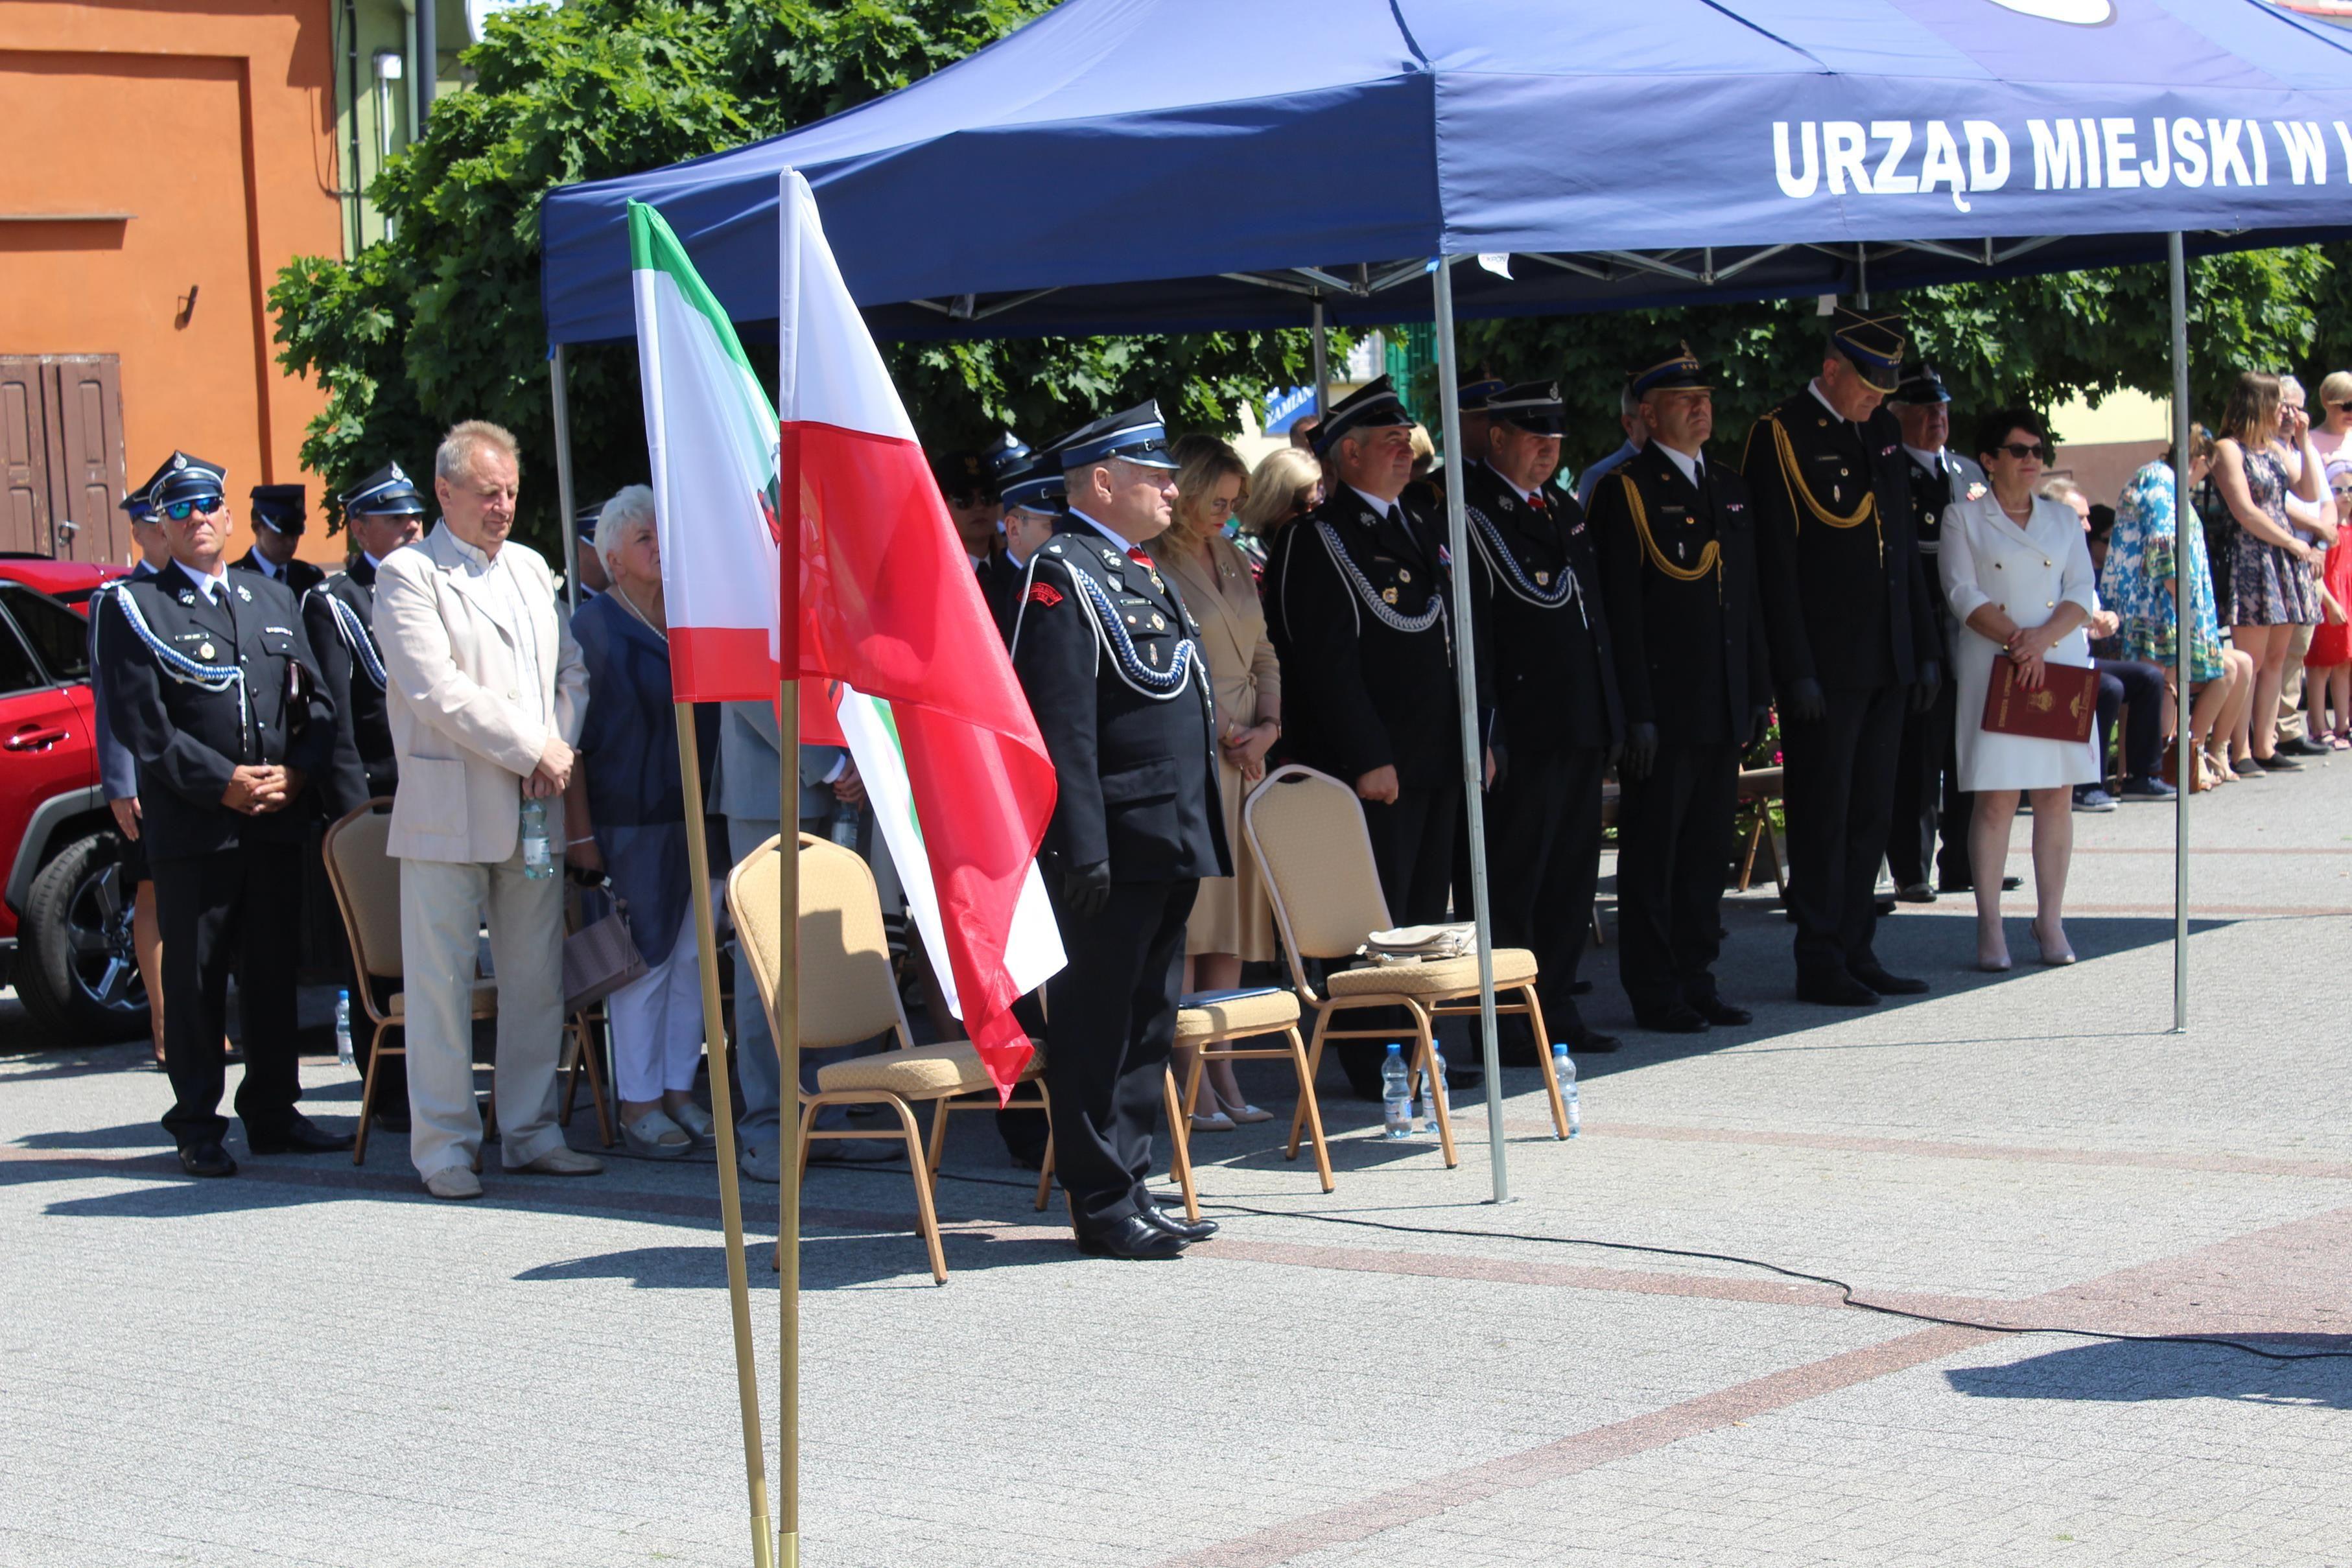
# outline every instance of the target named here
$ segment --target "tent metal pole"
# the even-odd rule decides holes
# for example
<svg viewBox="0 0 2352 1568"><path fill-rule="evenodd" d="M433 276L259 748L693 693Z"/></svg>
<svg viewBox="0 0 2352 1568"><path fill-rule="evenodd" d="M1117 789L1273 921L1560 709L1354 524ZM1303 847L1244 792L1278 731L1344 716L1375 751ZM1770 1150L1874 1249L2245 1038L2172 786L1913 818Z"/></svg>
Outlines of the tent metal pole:
<svg viewBox="0 0 2352 1568"><path fill-rule="evenodd" d="M576 612L578 602L578 544L574 521L576 510L568 413L565 345L554 345L551 358L551 396L567 608Z"/></svg>
<svg viewBox="0 0 2352 1568"><path fill-rule="evenodd" d="M2189 722L2191 652L2196 617L2190 585L2184 573L2186 528L2199 525L2191 502L2188 475L2190 462L2189 361L2185 251L2182 234L2177 231L2167 235L2169 275L2170 344L2172 366L2172 419L2176 535L2173 587L2176 603L2176 784L2175 901L2173 1033L2185 1033L2188 1026L2188 925L2189 804L2195 767L2192 727Z"/></svg>
<svg viewBox="0 0 2352 1568"><path fill-rule="evenodd" d="M1509 1201L1493 968L1492 940L1484 815L1484 748L1481 743L1469 572L1470 556L1463 479L1467 456L1461 444L1458 392L1459 380L1451 278L1454 256L1440 256L1434 274L1435 317L1449 548L1452 560L1451 600L1474 919L1476 932L1480 1021L1492 1176L1492 1200L1498 1204Z"/></svg>
<svg viewBox="0 0 2352 1568"><path fill-rule="evenodd" d="M1312 367L1314 381L1314 396L1313 410L1318 423L1323 415L1328 384L1328 335L1324 303L1318 295L1312 302Z"/></svg>

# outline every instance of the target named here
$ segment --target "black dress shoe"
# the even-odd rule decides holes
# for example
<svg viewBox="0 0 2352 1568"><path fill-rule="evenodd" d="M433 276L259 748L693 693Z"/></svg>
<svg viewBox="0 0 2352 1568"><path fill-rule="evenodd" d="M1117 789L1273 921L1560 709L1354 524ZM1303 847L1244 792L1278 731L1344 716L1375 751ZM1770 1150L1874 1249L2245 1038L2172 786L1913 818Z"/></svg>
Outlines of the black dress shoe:
<svg viewBox="0 0 2352 1568"><path fill-rule="evenodd" d="M1217 1222L1206 1219L1193 1221L1162 1208L1156 1204L1150 1204L1139 1207L1139 1212L1147 1221L1158 1228L1188 1243L1206 1240L1221 1229Z"/></svg>
<svg viewBox="0 0 2352 1568"><path fill-rule="evenodd" d="M238 1167L217 1139L205 1139L179 1145L177 1152L180 1162L188 1175L203 1177L225 1177L236 1175Z"/></svg>
<svg viewBox="0 0 2352 1568"><path fill-rule="evenodd" d="M1082 1255L1133 1260L1166 1260L1180 1257L1187 1243L1172 1233L1150 1223L1138 1213L1103 1226L1074 1228L1076 1245Z"/></svg>
<svg viewBox="0 0 2352 1568"><path fill-rule="evenodd" d="M1636 1011L1636 1026L1651 1032L1681 1033L1703 1033L1710 1027L1707 1019L1691 1006L1679 1001L1668 1008L1648 1012Z"/></svg>
<svg viewBox="0 0 2352 1568"><path fill-rule="evenodd" d="M1822 1005L1854 1007L1875 1006L1881 999L1880 993L1849 974L1836 974L1800 977L1797 988L1797 999Z"/></svg>
<svg viewBox="0 0 2352 1568"><path fill-rule="evenodd" d="M1568 994L1572 997L1590 994L1593 988L1593 982L1589 979L1580 978L1571 983L1568 988Z"/></svg>
<svg viewBox="0 0 2352 1568"><path fill-rule="evenodd" d="M1619 1038L1580 1025L1565 1034L1564 1042L1569 1046L1571 1055L1603 1054L1617 1051L1622 1043Z"/></svg>
<svg viewBox="0 0 2352 1568"><path fill-rule="evenodd" d="M292 1113L285 1123L267 1133L247 1124L247 1142L250 1152L256 1155L349 1152L355 1145L352 1134L331 1134L320 1128L299 1113Z"/></svg>
<svg viewBox="0 0 2352 1568"><path fill-rule="evenodd" d="M1883 968L1874 967L1853 970L1853 977L1881 995L1916 995L1928 993L1930 988L1927 980L1893 975Z"/></svg>
<svg viewBox="0 0 2352 1568"><path fill-rule="evenodd" d="M2298 737L2294 738L2279 740L2274 747L2275 751L2294 758L2310 758L2328 756L2333 748L2314 744L2306 738Z"/></svg>
<svg viewBox="0 0 2352 1568"><path fill-rule="evenodd" d="M1754 1020L1751 1010L1728 1004L1714 994L1686 998L1690 1008L1712 1025L1733 1027L1747 1025Z"/></svg>

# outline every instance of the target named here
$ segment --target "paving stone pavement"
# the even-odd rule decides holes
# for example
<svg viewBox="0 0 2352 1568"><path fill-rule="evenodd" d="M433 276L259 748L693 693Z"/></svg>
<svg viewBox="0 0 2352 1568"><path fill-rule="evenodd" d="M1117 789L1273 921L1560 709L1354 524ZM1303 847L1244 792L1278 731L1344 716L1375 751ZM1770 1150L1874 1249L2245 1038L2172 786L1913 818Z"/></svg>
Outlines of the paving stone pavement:
<svg viewBox="0 0 2352 1568"><path fill-rule="evenodd" d="M1461 1165L1448 1173L1427 1141L1391 1144L1328 1072L1337 1192L1279 1155L1278 1123L1196 1141L1202 1188L1226 1231L1172 1266L1084 1261L1030 1205L985 1116L959 1118L940 1192L951 1282L929 1284L900 1171L820 1169L806 1187L802 1561L812 1565L1474 1568L1486 1564L2352 1564L2352 1359L2273 1362L2211 1345L2000 1333L1854 1310L1836 1286L1685 1252L1733 1255L1848 1283L1861 1301L1974 1324L2235 1337L2277 1351L2352 1350L2352 1148L2344 977L2352 962L2352 760L2198 800L2190 1031L2170 1026L2170 810L2144 804L2076 821L2072 968L2041 969L2016 894L2011 977L1976 975L1965 900L1903 910L1882 927L1885 961L1933 981L1930 996L1846 1016L1790 1000L1786 927L1769 887L1731 901L1723 986L1758 1021L1696 1039L1642 1036L1583 1064L1586 1137L1555 1143L1532 1069L1505 1072L1512 1204L1490 1205L1485 1108L1460 1104ZM713 1167L621 1161L592 1181L490 1176L485 1201L442 1206L417 1189L400 1138L379 1134L363 1170L341 1158L251 1160L234 1182L183 1179L154 1122L167 1096L137 1048L53 1049L0 999L0 1568L138 1564L744 1563L750 1557ZM331 1124L356 1113L355 1085L324 1059L305 1065L306 1108ZM774 1278L754 1250L767 1434L774 1437ZM1590 1022L1631 1030L1608 947L1591 964ZM1285 1076L1252 1067L1253 1097L1286 1110ZM751 1188L755 1237L773 1235L773 1189Z"/></svg>

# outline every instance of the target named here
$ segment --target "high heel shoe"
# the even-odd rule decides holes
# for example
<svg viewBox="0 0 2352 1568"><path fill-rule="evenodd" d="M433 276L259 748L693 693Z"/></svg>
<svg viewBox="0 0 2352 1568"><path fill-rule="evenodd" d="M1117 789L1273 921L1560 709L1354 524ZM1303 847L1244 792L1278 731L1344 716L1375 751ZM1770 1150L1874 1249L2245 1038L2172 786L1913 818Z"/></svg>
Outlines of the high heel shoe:
<svg viewBox="0 0 2352 1568"><path fill-rule="evenodd" d="M1234 1121L1221 1110L1207 1113L1192 1113L1189 1118L1189 1125L1192 1132L1231 1132L1235 1130Z"/></svg>
<svg viewBox="0 0 2352 1568"><path fill-rule="evenodd" d="M2006 950L1996 956L1988 956L1980 948L1976 967L1982 972L1998 974L2010 972L2013 967L2012 961Z"/></svg>
<svg viewBox="0 0 2352 1568"><path fill-rule="evenodd" d="M2063 967L2074 965L2078 959L2070 946L2063 944L2053 946L2042 935L2040 924L2037 920L2033 925L2034 937L2041 947L2040 963L2047 967Z"/></svg>
<svg viewBox="0 0 2352 1568"><path fill-rule="evenodd" d="M1209 1090L1218 1112L1237 1124L1264 1123L1274 1119L1274 1113L1262 1109L1245 1101L1236 1103L1223 1101L1221 1093L1213 1088Z"/></svg>

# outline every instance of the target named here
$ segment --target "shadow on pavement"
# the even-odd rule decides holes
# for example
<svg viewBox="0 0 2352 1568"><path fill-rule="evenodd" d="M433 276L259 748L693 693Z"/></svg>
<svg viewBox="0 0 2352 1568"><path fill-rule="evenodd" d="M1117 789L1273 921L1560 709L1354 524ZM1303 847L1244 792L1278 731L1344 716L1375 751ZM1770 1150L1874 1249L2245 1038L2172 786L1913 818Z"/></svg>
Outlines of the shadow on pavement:
<svg viewBox="0 0 2352 1568"><path fill-rule="evenodd" d="M2129 1403L2175 1399L2210 1398L2352 1410L2352 1358L2278 1363L2218 1346L2130 1341L2078 1343L2013 1364L1948 1370L1944 1375L1954 1391L1972 1397ZM2352 1352L2352 1335L2250 1333L2217 1336L2284 1353L2324 1351Z"/></svg>

